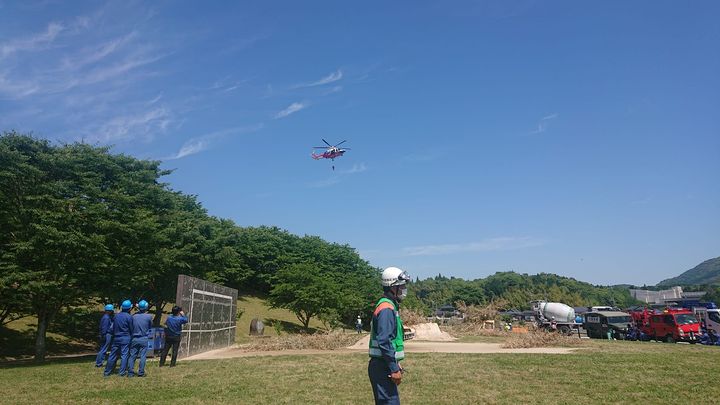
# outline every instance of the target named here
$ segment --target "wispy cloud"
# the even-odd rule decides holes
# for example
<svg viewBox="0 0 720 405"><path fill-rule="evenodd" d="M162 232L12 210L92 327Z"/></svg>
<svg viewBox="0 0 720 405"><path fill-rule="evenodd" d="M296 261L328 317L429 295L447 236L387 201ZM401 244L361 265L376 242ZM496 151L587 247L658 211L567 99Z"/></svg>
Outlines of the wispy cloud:
<svg viewBox="0 0 720 405"><path fill-rule="evenodd" d="M490 238L477 242L473 242L461 244L446 244L408 247L401 249L404 256L421 256L444 255L458 253L512 250L540 246L546 244L544 240L531 237L499 237L495 238Z"/></svg>
<svg viewBox="0 0 720 405"><path fill-rule="evenodd" d="M22 38L12 39L4 43L0 44L0 58L4 58L16 52L33 51L44 48L53 42L56 38L65 28L61 23L53 22L48 24L47 29L43 32Z"/></svg>
<svg viewBox="0 0 720 405"><path fill-rule="evenodd" d="M289 106L283 110L274 115L274 119L277 119L286 117L307 107L307 103L294 102Z"/></svg>
<svg viewBox="0 0 720 405"><path fill-rule="evenodd" d="M343 90L343 86L338 86L335 86L327 90L323 93L321 94L324 96L342 91Z"/></svg>
<svg viewBox="0 0 720 405"><path fill-rule="evenodd" d="M557 118L559 114L555 113L554 113L552 114L544 117L540 119L535 130L530 133L532 134L536 134L546 132L549 122Z"/></svg>
<svg viewBox="0 0 720 405"><path fill-rule="evenodd" d="M159 94L154 98L146 103L147 105L151 105L155 104L162 99L163 95L161 94L163 93Z"/></svg>
<svg viewBox="0 0 720 405"><path fill-rule="evenodd" d="M171 120L171 115L169 110L164 107L159 107L148 111L140 111L117 116L100 125L87 139L104 143L111 143L124 140L140 138L146 140L152 139L157 134L166 130Z"/></svg>
<svg viewBox="0 0 720 405"><path fill-rule="evenodd" d="M191 139L184 144L177 153L176 155L167 159L168 160L178 159L201 152L207 149L210 143L205 139Z"/></svg>
<svg viewBox="0 0 720 405"><path fill-rule="evenodd" d="M213 132L192 138L185 142L177 153L160 160L173 160L199 153L208 149L215 143L221 139L228 136L237 134L255 132L263 128L265 126L261 123L256 125L235 127L225 129Z"/></svg>
<svg viewBox="0 0 720 405"><path fill-rule="evenodd" d="M74 71L82 68L88 65L99 62L118 50L131 41L137 36L137 32L133 31L127 34L100 44L91 46L81 50L73 55L63 57L60 69L66 71Z"/></svg>
<svg viewBox="0 0 720 405"><path fill-rule="evenodd" d="M299 88L312 87L319 86L335 82L342 79L343 75L342 70L338 70L333 72L319 80L313 82L307 83L303 83L292 86L292 88Z"/></svg>
<svg viewBox="0 0 720 405"><path fill-rule="evenodd" d="M345 170L344 170L339 173L346 174L354 174L363 172L367 170L367 166L363 163L359 163L361 164L353 164L352 168Z"/></svg>

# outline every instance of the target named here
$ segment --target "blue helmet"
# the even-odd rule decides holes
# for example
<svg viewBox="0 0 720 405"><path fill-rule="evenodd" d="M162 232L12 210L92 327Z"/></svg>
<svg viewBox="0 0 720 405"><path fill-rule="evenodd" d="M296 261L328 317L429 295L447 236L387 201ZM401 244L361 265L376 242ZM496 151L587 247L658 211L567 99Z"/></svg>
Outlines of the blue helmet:
<svg viewBox="0 0 720 405"><path fill-rule="evenodd" d="M138 304L138 308L141 310L147 310L149 306L148 302L144 300L140 300Z"/></svg>
<svg viewBox="0 0 720 405"><path fill-rule="evenodd" d="M104 310L107 311L114 311L114 305L112 304L107 304L106 306L105 304Z"/></svg>
<svg viewBox="0 0 720 405"><path fill-rule="evenodd" d="M121 305L122 310L129 310L132 306L132 304L130 300L124 300Z"/></svg>

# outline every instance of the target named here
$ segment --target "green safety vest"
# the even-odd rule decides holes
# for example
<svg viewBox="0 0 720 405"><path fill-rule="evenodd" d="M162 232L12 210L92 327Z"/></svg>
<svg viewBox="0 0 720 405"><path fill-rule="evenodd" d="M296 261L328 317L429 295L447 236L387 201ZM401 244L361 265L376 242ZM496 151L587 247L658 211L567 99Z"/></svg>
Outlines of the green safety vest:
<svg viewBox="0 0 720 405"><path fill-rule="evenodd" d="M403 337L404 333L401 319L397 308L392 300L383 297L377 302L374 313L384 303L389 303L392 307L395 314L397 327L396 336L391 342L395 352L395 360L398 361L404 359L404 344ZM383 356L376 338L376 334L373 322L371 322L371 331L369 345L369 356L371 357L382 358Z"/></svg>

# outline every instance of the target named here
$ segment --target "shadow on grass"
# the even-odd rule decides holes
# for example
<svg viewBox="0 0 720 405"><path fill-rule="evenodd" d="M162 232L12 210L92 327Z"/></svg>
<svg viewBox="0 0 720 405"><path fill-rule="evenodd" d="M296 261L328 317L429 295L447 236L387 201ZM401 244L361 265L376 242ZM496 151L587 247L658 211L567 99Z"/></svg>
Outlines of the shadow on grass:
<svg viewBox="0 0 720 405"><path fill-rule="evenodd" d="M4 366L7 364L18 364L29 361L31 362L34 354L35 340L35 332L33 329L15 330L4 328L0 328L0 366ZM95 350L94 344L58 338L51 336L46 336L46 351L48 357L58 356L83 355L89 351Z"/></svg>
<svg viewBox="0 0 720 405"><path fill-rule="evenodd" d="M289 333L302 333L311 334L316 333L319 329L312 327L306 329L302 326L292 322L280 320L273 318L265 318L265 327L277 329L278 324L282 332Z"/></svg>
<svg viewBox="0 0 720 405"><path fill-rule="evenodd" d="M36 363L32 358L11 360L8 361L0 360L0 370L5 369L31 367L52 365L57 364L77 364L81 363L88 364L88 367L93 367L94 365L95 354L83 354L81 355L76 355L69 357L64 357L50 358L41 363Z"/></svg>

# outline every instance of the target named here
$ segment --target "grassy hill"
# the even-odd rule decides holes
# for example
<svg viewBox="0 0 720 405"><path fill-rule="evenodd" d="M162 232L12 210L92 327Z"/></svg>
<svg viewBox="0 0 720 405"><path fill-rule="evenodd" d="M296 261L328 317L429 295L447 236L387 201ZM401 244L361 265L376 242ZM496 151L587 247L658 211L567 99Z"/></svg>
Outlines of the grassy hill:
<svg viewBox="0 0 720 405"><path fill-rule="evenodd" d="M251 321L255 318L261 319L265 327L264 330L264 335L275 336L279 333L290 333L299 331L303 328L301 324L293 313L284 309L272 309L263 298L256 296L241 296L238 300L238 311L243 313L237 323L236 336L236 342L241 343L247 342L251 339L249 333ZM310 324L311 331L325 328L317 318L312 318Z"/></svg>
<svg viewBox="0 0 720 405"><path fill-rule="evenodd" d="M657 286L662 287L693 285L697 285L720 284L720 256L703 262L691 269L686 271L678 276L661 281Z"/></svg>

